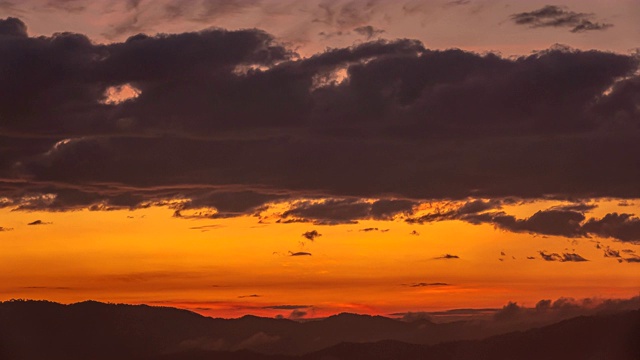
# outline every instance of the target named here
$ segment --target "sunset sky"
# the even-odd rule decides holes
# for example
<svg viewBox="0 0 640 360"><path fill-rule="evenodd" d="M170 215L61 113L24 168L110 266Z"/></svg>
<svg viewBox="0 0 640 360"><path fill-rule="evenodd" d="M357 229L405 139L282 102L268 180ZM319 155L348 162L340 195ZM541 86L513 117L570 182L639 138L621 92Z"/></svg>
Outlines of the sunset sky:
<svg viewBox="0 0 640 360"><path fill-rule="evenodd" d="M463 308L500 308L510 300L529 307L544 299L618 299L640 295L640 6L637 0L532 1L238 0L183 1L171 0L0 0L0 301L23 297L69 303L90 299L107 302L176 306L214 317L238 317L248 314L305 318L348 312L384 315Z"/></svg>

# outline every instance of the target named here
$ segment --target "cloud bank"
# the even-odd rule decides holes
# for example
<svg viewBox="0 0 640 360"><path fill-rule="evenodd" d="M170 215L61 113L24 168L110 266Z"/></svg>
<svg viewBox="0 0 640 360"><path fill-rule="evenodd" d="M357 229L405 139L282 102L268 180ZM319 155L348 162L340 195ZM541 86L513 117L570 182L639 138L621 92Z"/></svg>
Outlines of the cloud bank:
<svg viewBox="0 0 640 360"><path fill-rule="evenodd" d="M322 224L352 223L356 219L391 219L410 216L417 205L429 200L478 198L491 199L519 198L534 199L550 195L569 198L640 198L640 172L633 154L640 153L640 82L637 56L595 51L580 51L558 46L527 56L508 58L453 49L434 51L411 39L366 41L350 47L334 48L302 59L265 31L211 29L189 33L133 36L123 42L96 44L82 34L66 33L31 38L24 22L15 18L0 19L0 118L4 119L0 128L0 206L18 210L107 210L164 205L173 207L178 213L220 218L257 213L270 202L293 201L282 221L307 221ZM585 219L580 209L555 209L542 212L523 220L498 212L498 200L483 200L439 217L491 224L507 230L573 237L589 234L637 242L639 221L631 214L610 214L600 219ZM365 25L353 17L367 14L346 9L318 16L318 21L342 22L351 29ZM133 88L137 96L114 101L112 88ZM564 9L553 10L565 15L576 15Z"/></svg>

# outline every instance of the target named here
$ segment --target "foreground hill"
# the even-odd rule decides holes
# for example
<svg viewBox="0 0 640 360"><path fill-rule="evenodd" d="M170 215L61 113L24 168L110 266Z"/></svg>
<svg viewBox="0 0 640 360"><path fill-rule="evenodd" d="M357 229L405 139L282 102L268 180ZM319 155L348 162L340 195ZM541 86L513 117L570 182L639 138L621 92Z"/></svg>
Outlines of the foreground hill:
<svg viewBox="0 0 640 360"><path fill-rule="evenodd" d="M615 315L578 318L547 327L519 333L512 333L480 341L450 342L462 339L476 339L498 332L501 328L481 322L459 322L438 325L423 319L409 322L375 316L341 314L324 319L304 322L248 316L238 319L212 319L185 310L144 306L105 304L92 301L69 305L38 301L13 301L0 303L0 359L23 360L37 359L64 360L85 359L152 359L156 360L241 359L261 360L286 358L315 359L482 359L477 354L486 354L486 359L552 359L555 354L605 354L605 350L612 354L634 354L632 346L640 336L638 311ZM625 359L625 357L594 357L596 358ZM517 351L522 351L535 357L526 357ZM635 336L633 344L628 341L629 336ZM540 355L549 350L549 357ZM588 356L563 358L593 358ZM434 345L445 341L450 343Z"/></svg>

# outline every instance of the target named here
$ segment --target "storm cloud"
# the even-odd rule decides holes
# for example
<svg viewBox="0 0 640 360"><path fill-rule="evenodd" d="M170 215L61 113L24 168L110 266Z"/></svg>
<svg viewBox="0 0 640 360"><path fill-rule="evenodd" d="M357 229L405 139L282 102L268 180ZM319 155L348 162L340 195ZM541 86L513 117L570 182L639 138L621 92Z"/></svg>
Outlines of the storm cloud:
<svg viewBox="0 0 640 360"><path fill-rule="evenodd" d="M456 50L433 51L410 39L368 41L351 47L335 48L303 59L264 31L211 29L191 33L133 36L123 42L96 44L82 34L64 33L31 38L23 21L11 17L0 21L0 108L2 145L0 152L0 206L20 210L107 210L169 205L183 215L202 210L206 217L227 217L258 213L266 203L292 200L292 207L283 213L282 222L304 220L321 224L351 223L361 219L387 220L408 216L426 199L507 198L576 197L640 198L640 169L631 153L640 153L638 57L629 55L555 47L527 56L514 58ZM484 200L441 216L492 224L508 230L577 237L584 233L636 242L637 218L624 214L597 219L582 219L580 209L553 209L522 220L491 211L501 206L494 200ZM338 12L320 14L318 21L340 22L352 30L368 18L344 7ZM124 101L109 101L110 89L126 86L136 90L138 96ZM344 70L345 81L326 81Z"/></svg>

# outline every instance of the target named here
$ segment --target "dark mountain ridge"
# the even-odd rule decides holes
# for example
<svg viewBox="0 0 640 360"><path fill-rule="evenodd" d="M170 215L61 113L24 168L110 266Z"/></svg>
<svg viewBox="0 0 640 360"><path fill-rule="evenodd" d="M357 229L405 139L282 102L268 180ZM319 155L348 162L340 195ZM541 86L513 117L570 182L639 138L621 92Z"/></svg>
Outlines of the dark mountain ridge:
<svg viewBox="0 0 640 360"><path fill-rule="evenodd" d="M140 305L107 304L91 301L67 305L44 301L11 301L0 303L0 359L14 360L47 359L170 359L263 359L292 358L303 355L302 359L344 358L357 359L359 354L369 354L366 358L378 359L432 358L424 354L466 354L467 349L473 353L481 350L491 354L494 345L503 342L526 342L541 336L534 330L524 333L508 334L510 340L489 339L478 342L450 342L465 339L478 339L496 334L507 328L479 321L466 321L438 324L425 320L403 321L379 316L340 314L323 319L298 321L247 316L237 319L217 319L202 316L186 310ZM598 344L589 334L598 334L612 344L617 344L619 339L610 339L610 334L638 333L638 311L626 313L635 328L612 328L602 333L585 319L583 338L589 338L589 344ZM464 357L432 357L436 359L467 359ZM576 332L582 328L570 328L567 332ZM518 334L528 334L521 340ZM515 324L523 328L527 324Z"/></svg>

